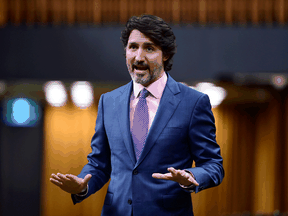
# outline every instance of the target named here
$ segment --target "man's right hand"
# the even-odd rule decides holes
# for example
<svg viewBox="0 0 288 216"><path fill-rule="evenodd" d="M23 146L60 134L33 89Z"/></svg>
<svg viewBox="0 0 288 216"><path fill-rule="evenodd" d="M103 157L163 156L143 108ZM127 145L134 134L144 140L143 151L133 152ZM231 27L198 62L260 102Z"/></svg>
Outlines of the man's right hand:
<svg viewBox="0 0 288 216"><path fill-rule="evenodd" d="M65 174L57 173L57 175L53 173L51 175L50 181L54 184L59 187L63 190L69 193L74 194L78 194L84 190L86 187L87 189L87 185L92 176L91 174L87 174L83 179L71 174Z"/></svg>

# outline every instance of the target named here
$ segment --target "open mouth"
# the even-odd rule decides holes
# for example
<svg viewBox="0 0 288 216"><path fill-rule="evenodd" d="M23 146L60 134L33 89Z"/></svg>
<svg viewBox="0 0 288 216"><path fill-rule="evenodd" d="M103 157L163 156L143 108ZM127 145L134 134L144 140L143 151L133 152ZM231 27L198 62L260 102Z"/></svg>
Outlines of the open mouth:
<svg viewBox="0 0 288 216"><path fill-rule="evenodd" d="M139 71L139 72L143 71L143 72L147 70L149 70L149 69L148 65L133 65L132 69L135 70Z"/></svg>

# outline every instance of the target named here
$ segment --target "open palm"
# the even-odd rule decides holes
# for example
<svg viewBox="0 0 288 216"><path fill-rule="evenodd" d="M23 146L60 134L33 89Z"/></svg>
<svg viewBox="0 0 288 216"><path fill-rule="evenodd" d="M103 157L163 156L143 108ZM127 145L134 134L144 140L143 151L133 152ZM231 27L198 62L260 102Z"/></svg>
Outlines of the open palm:
<svg viewBox="0 0 288 216"><path fill-rule="evenodd" d="M191 185L192 184L199 186L198 182L196 181L192 175L187 173L186 171L182 170L177 170L172 167L168 168L167 170L170 172L168 173L163 174L159 173L153 173L152 176L153 178L160 179L169 180L177 182L182 185L187 186Z"/></svg>
<svg viewBox="0 0 288 216"><path fill-rule="evenodd" d="M88 183L92 176L91 174L87 174L83 179L71 174L64 174L58 173L56 174L52 173L51 176L50 181L54 184L59 187L63 190L69 193L73 194L77 194L81 192L86 188Z"/></svg>

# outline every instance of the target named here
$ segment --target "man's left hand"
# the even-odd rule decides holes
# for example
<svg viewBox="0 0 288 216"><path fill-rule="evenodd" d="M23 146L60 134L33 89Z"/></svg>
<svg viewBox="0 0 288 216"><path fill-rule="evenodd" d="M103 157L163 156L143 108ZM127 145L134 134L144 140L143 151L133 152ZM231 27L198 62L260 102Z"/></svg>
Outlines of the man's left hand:
<svg viewBox="0 0 288 216"><path fill-rule="evenodd" d="M162 174L160 173L154 173L153 172L152 177L158 179L171 180L177 182L182 185L187 186L189 186L193 184L196 186L199 186L198 182L194 179L192 175L188 173L184 170L177 170L172 167L168 168L167 171L168 169L169 173Z"/></svg>

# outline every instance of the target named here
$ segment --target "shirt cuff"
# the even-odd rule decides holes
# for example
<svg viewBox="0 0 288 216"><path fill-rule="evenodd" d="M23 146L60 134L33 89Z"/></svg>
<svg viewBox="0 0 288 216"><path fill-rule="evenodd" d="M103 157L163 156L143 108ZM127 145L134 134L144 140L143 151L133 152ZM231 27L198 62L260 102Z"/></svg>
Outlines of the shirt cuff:
<svg viewBox="0 0 288 216"><path fill-rule="evenodd" d="M192 193L195 192L196 185L193 184L186 186L179 183L180 187L185 190ZM188 170L184 170L191 175L192 175L192 177L196 180L195 176L192 174L194 173L192 173Z"/></svg>
<svg viewBox="0 0 288 216"><path fill-rule="evenodd" d="M83 197L87 195L88 193L88 184L87 187L80 192L81 193L75 194L75 195L79 197Z"/></svg>

